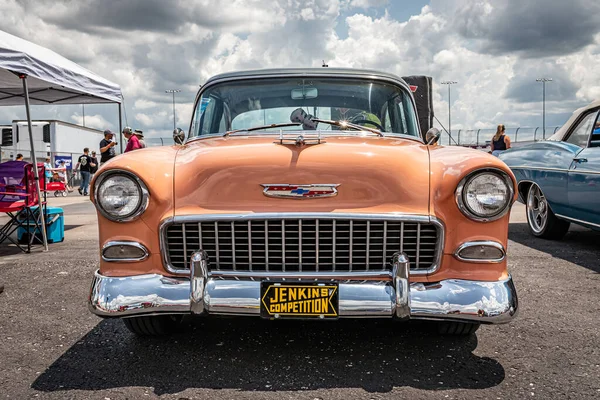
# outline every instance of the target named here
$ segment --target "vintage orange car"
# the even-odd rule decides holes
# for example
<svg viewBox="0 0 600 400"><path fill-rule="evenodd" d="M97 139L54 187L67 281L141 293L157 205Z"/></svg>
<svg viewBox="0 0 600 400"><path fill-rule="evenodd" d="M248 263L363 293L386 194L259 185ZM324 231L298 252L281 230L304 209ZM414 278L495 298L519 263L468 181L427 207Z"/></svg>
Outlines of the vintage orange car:
<svg viewBox="0 0 600 400"><path fill-rule="evenodd" d="M440 133L422 126L418 119L415 97L420 91L418 85L409 86L402 78L383 72L348 69L321 68L264 70L230 73L211 78L199 91L187 139L176 129L174 146L142 149L119 156L105 164L96 175L91 196L98 212L101 255L100 268L94 275L89 302L91 311L102 317L120 317L132 332L142 335L166 334L177 328L186 316L252 315L270 319L361 317L432 320L442 334L470 335L482 324L507 323L516 316L518 305L515 288L507 269L506 252L509 212L517 196L515 177L502 161L482 151L435 145Z"/></svg>

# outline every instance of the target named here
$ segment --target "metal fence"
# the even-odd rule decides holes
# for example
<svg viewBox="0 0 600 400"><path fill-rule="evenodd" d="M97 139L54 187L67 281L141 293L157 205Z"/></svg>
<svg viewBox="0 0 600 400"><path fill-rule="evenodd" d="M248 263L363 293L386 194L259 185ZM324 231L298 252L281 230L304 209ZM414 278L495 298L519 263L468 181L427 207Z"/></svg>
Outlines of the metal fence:
<svg viewBox="0 0 600 400"><path fill-rule="evenodd" d="M444 145L456 145L474 147L486 147L490 145L492 138L496 132L496 129L460 129L452 131L451 137L447 132L443 131L440 143ZM512 128L506 127L505 135L509 137L512 143L529 142L544 140L556 133L561 126L554 127L546 127L545 131L540 127L520 127Z"/></svg>
<svg viewBox="0 0 600 400"><path fill-rule="evenodd" d="M453 130L451 137L447 132L442 129L442 136L439 144L448 145L454 145L474 147L485 147L489 146L496 131L495 127L492 129L465 129ZM557 132L560 126L546 127L545 132L542 127L518 127L514 128L506 127L505 133L510 139L512 143L537 141L544 140ZM146 138L145 142L150 147L170 145L174 143L172 138Z"/></svg>

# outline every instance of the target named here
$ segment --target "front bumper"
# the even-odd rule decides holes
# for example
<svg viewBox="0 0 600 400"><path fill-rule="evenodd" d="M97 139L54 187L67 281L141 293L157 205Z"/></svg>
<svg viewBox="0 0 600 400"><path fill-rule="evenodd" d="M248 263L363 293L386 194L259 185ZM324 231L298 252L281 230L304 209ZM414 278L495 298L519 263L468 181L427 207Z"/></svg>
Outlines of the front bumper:
<svg viewBox="0 0 600 400"><path fill-rule="evenodd" d="M476 322L487 324L498 324L510 322L516 315L518 308L517 294L511 277L501 281L488 282L453 279L432 283L409 283L407 262L397 258L392 273L387 276L379 275L380 280L365 280L365 276L353 280L349 275L335 281L339 282L339 317L364 317L383 318L453 320ZM124 277L106 277L96 271L92 284L89 303L92 312L102 317L126 317L157 314L181 314L190 313L200 315L260 315L260 280L238 280L209 275L201 256L198 252L192 259L192 272L189 278L176 278L155 274ZM286 283L308 278L287 276ZM333 276L319 276L319 279L335 280Z"/></svg>

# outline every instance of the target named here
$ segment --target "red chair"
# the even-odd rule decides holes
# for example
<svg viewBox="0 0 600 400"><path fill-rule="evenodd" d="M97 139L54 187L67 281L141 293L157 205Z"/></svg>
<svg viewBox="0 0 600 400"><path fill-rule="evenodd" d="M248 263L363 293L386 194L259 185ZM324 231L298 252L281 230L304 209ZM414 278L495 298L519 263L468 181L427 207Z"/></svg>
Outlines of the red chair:
<svg viewBox="0 0 600 400"><path fill-rule="evenodd" d="M22 161L10 161L0 164L0 213L4 213L9 217L9 221L0 228L0 244L7 240L14 244L22 251L29 253L36 238L42 242L41 226L39 219L39 209L45 210L45 198L39 199L37 193L33 165ZM26 231L30 233L25 247L11 236L19 227L23 227ZM45 192L44 167L42 163L38 163L37 167L40 178L40 190Z"/></svg>

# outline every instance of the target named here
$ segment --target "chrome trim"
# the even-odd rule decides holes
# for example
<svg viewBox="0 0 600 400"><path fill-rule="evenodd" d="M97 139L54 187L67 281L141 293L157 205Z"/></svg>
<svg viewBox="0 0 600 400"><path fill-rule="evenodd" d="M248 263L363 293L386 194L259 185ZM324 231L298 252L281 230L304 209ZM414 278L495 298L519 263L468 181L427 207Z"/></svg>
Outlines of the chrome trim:
<svg viewBox="0 0 600 400"><path fill-rule="evenodd" d="M472 241L466 242L460 245L454 253L454 257L461 261L465 262L476 263L499 263L503 261L506 257L506 252L503 245L497 242L485 240L478 241ZM460 252L465 249L471 247L476 247L479 246L486 246L493 247L502 251L502 257L498 259L470 259L460 256Z"/></svg>
<svg viewBox="0 0 600 400"><path fill-rule="evenodd" d="M210 278L237 279L246 279L285 280L289 279L306 280L333 280L346 281L353 280L362 281L367 280L392 281L392 273L388 270L372 270L366 271L344 272L278 272L259 271L255 272L241 271L218 271L214 270L209 272Z"/></svg>
<svg viewBox="0 0 600 400"><path fill-rule="evenodd" d="M192 126L198 103L203 92L215 85L226 82L263 79L268 78L292 78L296 77L315 78L328 78L332 79L347 78L361 80L372 80L392 83L404 90L409 96L411 100L415 114L414 118L417 130L417 136L391 133L385 137L397 136L410 138L425 144L416 113L416 103L414 95L409 86L403 79L396 79L383 75L378 75L374 73L363 74L359 72L355 74L349 73L342 73L334 75L310 71L302 73L290 71L283 73L249 75L243 76L225 77L214 79L211 78L205 85L201 86L196 95L193 105L188 132L188 138L184 145L186 145L190 142L208 136L192 136ZM209 136L222 137L222 133Z"/></svg>
<svg viewBox="0 0 600 400"><path fill-rule="evenodd" d="M509 166L510 169L521 169L540 170L554 171L563 172L569 172L569 169L557 168L545 167L541 167L521 166Z"/></svg>
<svg viewBox="0 0 600 400"><path fill-rule="evenodd" d="M119 169L110 169L100 173L100 175L95 179L94 188L94 203L98 211L106 218L115 222L129 222L136 219L145 212L149 204L150 194L145 184L138 176L131 172ZM105 211L98 200L98 189L103 182L112 175L125 175L133 179L140 189L141 193L140 205L129 216L116 218Z"/></svg>
<svg viewBox="0 0 600 400"><path fill-rule="evenodd" d="M103 261L108 262L137 262L145 260L149 257L149 251L145 246L140 243L132 241L109 241L103 245L101 253L101 257ZM143 256L138 258L111 258L105 257L104 253L106 249L116 246L127 246L134 247L140 249L144 252Z"/></svg>
<svg viewBox="0 0 600 400"><path fill-rule="evenodd" d="M596 171L577 169L572 169L568 171L569 173L586 174L600 175L600 171Z"/></svg>
<svg viewBox="0 0 600 400"><path fill-rule="evenodd" d="M459 209L464 215L473 220L479 222L487 222L494 221L503 217L509 212L513 203L513 199L515 191L514 183L508 174L503 170L496 168L482 168L471 172L464 177L459 183L455 192L455 200ZM463 190L466 184L477 176L483 173L489 173L496 174L504 180L509 190L509 195L507 204L496 214L488 217L485 217L474 214L465 203L463 199Z"/></svg>
<svg viewBox="0 0 600 400"><path fill-rule="evenodd" d="M337 196L338 193L337 188L341 184L260 184L263 188L263 195L270 197L276 198L295 199L302 200L318 198L324 198ZM304 188L321 187L328 187L333 190L331 193L314 195L310 197L297 196L293 195L268 193L268 189L273 186L280 187L300 187Z"/></svg>
<svg viewBox="0 0 600 400"><path fill-rule="evenodd" d="M410 300L409 277L410 270L409 269L409 260L405 253L394 253L392 265L393 269L392 276L393 274L393 281L395 292L395 316L400 319L406 319L410 318Z"/></svg>
<svg viewBox="0 0 600 400"><path fill-rule="evenodd" d="M200 251L193 254L191 258L190 267L190 311L194 314L203 314L205 307L204 295L205 293L205 288L208 278L208 256L204 251Z"/></svg>
<svg viewBox="0 0 600 400"><path fill-rule="evenodd" d="M409 300L410 319L449 320L465 321L488 324L509 323L518 313L518 298L511 276L501 281L476 281L452 279L428 283L411 283L407 288L407 297L398 295L393 284L388 282L339 283L339 305L340 317L395 317L399 311L406 310L404 300ZM125 317L160 314L189 314L200 310L205 315L260 315L260 281L216 280L209 277L203 284L202 256L196 262L200 268L193 267L196 276L192 285L189 277L173 278L155 274L121 277L108 277L96 272L92 282L88 306L93 313L102 317Z"/></svg>
<svg viewBox="0 0 600 400"><path fill-rule="evenodd" d="M334 221L338 219L373 220L391 220L404 222L423 223L428 223L433 224L436 228L438 233L438 237L431 267L426 270L411 271L411 276L425 275L432 274L438 270L440 266L445 240L445 227L441 221L435 217L426 215L418 215L398 213L386 214L365 214L343 213L251 213L249 214L217 214L187 215L170 217L163 220L159 227L159 239L160 249L164 266L167 271L174 274L187 276L191 272L187 269L178 269L169 264L166 233L166 228L173 224L183 224L189 222L193 222L214 221L215 224L219 221L273 220L296 219L329 219ZM266 252L266 266L268 272L268 252ZM350 268L352 265L351 252L350 254ZM217 259L217 265L219 265L219 260Z"/></svg>
<svg viewBox="0 0 600 400"><path fill-rule="evenodd" d="M584 225L588 225L600 228L600 224L597 224L581 220L570 217L565 216L560 214L555 214L555 216L580 224Z"/></svg>

